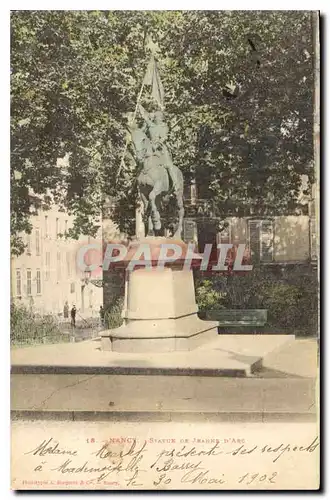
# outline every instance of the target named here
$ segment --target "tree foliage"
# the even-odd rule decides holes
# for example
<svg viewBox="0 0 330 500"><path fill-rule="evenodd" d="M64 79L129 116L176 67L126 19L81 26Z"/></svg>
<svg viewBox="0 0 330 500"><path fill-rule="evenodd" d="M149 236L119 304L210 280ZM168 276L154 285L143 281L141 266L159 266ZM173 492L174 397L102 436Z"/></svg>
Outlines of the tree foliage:
<svg viewBox="0 0 330 500"><path fill-rule="evenodd" d="M295 210L301 174L306 173L312 182L312 127L313 61L311 14L307 12L236 11L13 11L11 17L11 176L12 188L11 207L12 251L18 253L22 250L20 232L30 232L29 216L41 206L46 207L54 201L76 217L69 235L95 234L104 203L109 198L118 200L114 216L123 230L132 232L136 197L135 166L127 153L123 170L117 175L127 136L127 114L133 111L149 58L148 37L158 44L160 73L165 89L165 115L170 127L170 143L174 161L182 170L186 180L196 176L200 196L214 201L221 215L248 213L276 213ZM69 155L69 165L59 167L56 159Z"/></svg>

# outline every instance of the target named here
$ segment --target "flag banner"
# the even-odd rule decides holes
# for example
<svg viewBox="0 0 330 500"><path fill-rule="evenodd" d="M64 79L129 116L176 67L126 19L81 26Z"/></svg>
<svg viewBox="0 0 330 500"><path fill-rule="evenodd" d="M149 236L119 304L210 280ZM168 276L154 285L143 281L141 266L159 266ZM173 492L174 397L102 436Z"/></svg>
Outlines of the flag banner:
<svg viewBox="0 0 330 500"><path fill-rule="evenodd" d="M152 90L151 94L153 98L158 104L160 108L164 108L164 90L163 85L160 78L157 62L154 56L152 55L148 65L144 80L144 85L152 86Z"/></svg>
<svg viewBox="0 0 330 500"><path fill-rule="evenodd" d="M155 62L154 56L151 56L151 58L148 64L148 65L144 79L144 85L152 85L152 81L154 68Z"/></svg>

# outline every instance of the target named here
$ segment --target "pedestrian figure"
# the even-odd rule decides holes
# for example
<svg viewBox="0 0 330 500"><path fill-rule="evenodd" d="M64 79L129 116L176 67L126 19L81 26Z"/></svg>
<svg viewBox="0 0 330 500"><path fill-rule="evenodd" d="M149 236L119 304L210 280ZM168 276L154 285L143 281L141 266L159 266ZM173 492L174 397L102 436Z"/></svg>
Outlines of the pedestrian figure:
<svg viewBox="0 0 330 500"><path fill-rule="evenodd" d="M68 318L69 316L69 308L68 301L66 301L63 308L63 314L64 318Z"/></svg>
<svg viewBox="0 0 330 500"><path fill-rule="evenodd" d="M76 321L75 323L76 317L76 307L74 304L71 310L71 326L75 327L76 325Z"/></svg>
<svg viewBox="0 0 330 500"><path fill-rule="evenodd" d="M101 304L99 311L101 323L102 327L104 324L104 320L105 312L103 307Z"/></svg>

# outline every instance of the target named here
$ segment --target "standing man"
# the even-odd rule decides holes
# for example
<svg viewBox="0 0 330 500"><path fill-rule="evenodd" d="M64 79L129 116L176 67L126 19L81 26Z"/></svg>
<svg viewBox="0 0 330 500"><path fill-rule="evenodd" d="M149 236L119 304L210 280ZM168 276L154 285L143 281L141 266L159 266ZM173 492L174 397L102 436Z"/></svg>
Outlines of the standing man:
<svg viewBox="0 0 330 500"><path fill-rule="evenodd" d="M68 318L69 316L69 308L68 301L66 301L64 305L63 312L63 314L64 318Z"/></svg>
<svg viewBox="0 0 330 500"><path fill-rule="evenodd" d="M71 310L71 326L75 327L76 325L76 307L74 304Z"/></svg>
<svg viewBox="0 0 330 500"><path fill-rule="evenodd" d="M101 304L99 312L100 316L101 326L104 326L104 318L105 314L103 306Z"/></svg>

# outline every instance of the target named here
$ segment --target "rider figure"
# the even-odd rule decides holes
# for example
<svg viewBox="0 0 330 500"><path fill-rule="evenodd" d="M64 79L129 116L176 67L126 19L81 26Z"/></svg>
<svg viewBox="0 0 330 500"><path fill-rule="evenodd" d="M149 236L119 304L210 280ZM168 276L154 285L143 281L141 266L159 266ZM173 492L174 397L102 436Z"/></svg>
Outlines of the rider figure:
<svg viewBox="0 0 330 500"><path fill-rule="evenodd" d="M153 155L158 157L158 164L164 166L167 170L172 181L175 190L177 186L176 177L176 172L174 168L168 146L166 141L168 134L168 126L163 120L163 113L160 111L156 111L153 115L153 121L148 114L140 104L139 106L140 112L146 123L148 134L151 140Z"/></svg>
<svg viewBox="0 0 330 500"><path fill-rule="evenodd" d="M135 149L136 157L139 162L143 163L147 160L149 162L153 155L153 150L152 145L150 140L146 134L147 126L144 121L140 128L139 125L136 121L130 122L129 128L132 139Z"/></svg>

